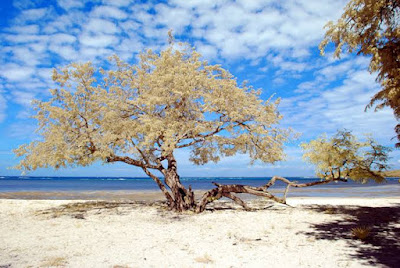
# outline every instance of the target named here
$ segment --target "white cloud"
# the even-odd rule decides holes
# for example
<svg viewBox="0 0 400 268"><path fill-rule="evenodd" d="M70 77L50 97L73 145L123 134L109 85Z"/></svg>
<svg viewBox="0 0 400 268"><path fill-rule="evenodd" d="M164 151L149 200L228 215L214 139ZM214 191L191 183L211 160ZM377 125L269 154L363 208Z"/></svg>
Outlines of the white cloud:
<svg viewBox="0 0 400 268"><path fill-rule="evenodd" d="M106 18L111 18L121 20L127 19L128 15L126 12L119 9L115 7L109 6L98 6L100 7L96 7L91 13L92 16L94 16Z"/></svg>
<svg viewBox="0 0 400 268"><path fill-rule="evenodd" d="M101 47L82 47L80 51L81 56L79 60L82 61L87 61L92 60L98 57L103 58L103 59L108 57L114 54L114 52L113 50Z"/></svg>
<svg viewBox="0 0 400 268"><path fill-rule="evenodd" d="M38 9L33 9L23 10L19 16L18 20L19 19L21 21L36 21L44 17L48 11L48 9L46 8L36 8Z"/></svg>
<svg viewBox="0 0 400 268"><path fill-rule="evenodd" d="M80 27L85 23L87 19L87 15L80 11L75 10L73 11L69 11L67 14L63 15L59 15L53 20L42 26L42 30L44 34L58 34L56 33L72 34L77 35L80 31Z"/></svg>
<svg viewBox="0 0 400 268"><path fill-rule="evenodd" d="M35 42L40 41L48 38L45 36L29 34L21 34L19 35L6 35L5 38L8 41L16 43L24 43Z"/></svg>
<svg viewBox="0 0 400 268"><path fill-rule="evenodd" d="M1 76L2 76L11 81L24 81L28 79L33 75L35 70L33 67L21 66L14 64L8 64L1 67Z"/></svg>
<svg viewBox="0 0 400 268"><path fill-rule="evenodd" d="M80 43L86 46L101 48L101 47L105 47L118 43L119 39L112 35L102 34L92 35L86 34L82 34L79 39Z"/></svg>
<svg viewBox="0 0 400 268"><path fill-rule="evenodd" d="M247 10L252 11L262 10L263 8L267 3L267 1L256 1L242 0L238 0L237 3L239 3L241 7Z"/></svg>
<svg viewBox="0 0 400 268"><path fill-rule="evenodd" d="M0 123L3 122L6 117L6 113L7 105L6 99L2 96L1 91L0 92Z"/></svg>
<svg viewBox="0 0 400 268"><path fill-rule="evenodd" d="M29 24L31 25L17 26L11 27L7 29L6 30L11 33L16 34L16 33L21 34L37 34L39 31L39 26L34 24Z"/></svg>
<svg viewBox="0 0 400 268"><path fill-rule="evenodd" d="M42 78L44 80L48 80L49 82L52 81L52 74L53 68L41 68L37 70L37 73L38 77Z"/></svg>
<svg viewBox="0 0 400 268"><path fill-rule="evenodd" d="M49 50L50 51L56 54L64 59L68 61L75 61L79 59L79 54L77 50L71 46L65 44L61 45L55 44L50 44L48 48Z"/></svg>
<svg viewBox="0 0 400 268"><path fill-rule="evenodd" d="M128 20L118 24L124 30L124 32L128 32L129 35L129 32L135 32L136 35L135 29L137 31L140 26L140 24L132 20Z"/></svg>
<svg viewBox="0 0 400 268"><path fill-rule="evenodd" d="M103 2L104 4L118 7L126 7L132 4L133 0L102 0L102 4Z"/></svg>
<svg viewBox="0 0 400 268"><path fill-rule="evenodd" d="M31 51L32 50L28 48L30 47L21 46L17 46L12 49L13 56L21 62L26 66L35 66L40 63L40 58Z"/></svg>
<svg viewBox="0 0 400 268"><path fill-rule="evenodd" d="M86 1L80 0L57 0L58 5L62 8L66 10L69 10L75 8L80 8L84 7Z"/></svg>
<svg viewBox="0 0 400 268"><path fill-rule="evenodd" d="M92 18L94 19L90 19L88 23L85 26L85 30L89 31L93 33L99 33L114 34L121 31L117 28L117 26L113 22L102 19Z"/></svg>
<svg viewBox="0 0 400 268"><path fill-rule="evenodd" d="M199 42L197 43L196 44L196 49L205 59L209 59L214 58L217 56L217 51L215 47L210 45L204 44Z"/></svg>
<svg viewBox="0 0 400 268"><path fill-rule="evenodd" d="M144 47L142 43L136 39L124 39L121 43L121 44L115 47L118 53L117 54L123 59L128 59L134 56L136 54L134 53L139 53L143 51L144 49Z"/></svg>
<svg viewBox="0 0 400 268"><path fill-rule="evenodd" d="M54 34L50 36L49 40L53 43L60 44L64 44L73 43L78 39L74 36L69 34L61 33L57 33L59 34Z"/></svg>
<svg viewBox="0 0 400 268"><path fill-rule="evenodd" d="M375 113L371 111L364 112L365 108L373 94L379 90L379 86L375 81L374 75L369 74L365 66L361 65L362 60L358 59L353 59L323 67L315 72L317 75L313 80L301 83L296 91L299 95L282 100L281 111L285 116L284 123L294 127L298 131L303 133L305 139L311 138L315 138L316 133L328 132L332 133L338 129L347 128L345 129L353 130L355 134L360 135L364 133L373 133L375 138L385 144L393 144L390 140L395 134L393 129L396 123L392 111L388 109ZM338 85L330 84L331 79L336 83L338 82L331 77L335 77L340 74L345 79ZM328 78L329 81L321 82Z"/></svg>
<svg viewBox="0 0 400 268"><path fill-rule="evenodd" d="M36 99L35 98L35 94L30 92L22 91L15 91L12 93L13 97L13 101L23 106L30 107L31 105L32 100Z"/></svg>
<svg viewBox="0 0 400 268"><path fill-rule="evenodd" d="M190 10L179 8L169 9L165 4L160 4L156 6L157 14L156 19L156 23L161 24L167 25L168 28L173 29L175 33L180 33L182 32L184 27L189 25L191 21L192 15L190 11Z"/></svg>
<svg viewBox="0 0 400 268"><path fill-rule="evenodd" d="M3 55L0 73L4 81L5 89L0 94L0 121L4 119L6 106L15 103L22 106L18 116L24 117L30 113L26 108L32 98L47 99L47 89L53 85L50 76L51 67L64 65L72 61L92 61L96 64L115 52L124 59L134 61L137 53L147 48L158 50L166 45L168 29L172 28L178 40L182 35L182 41L189 41L207 60L225 64L255 82L260 78L258 85L280 89L277 93L284 96L279 110L285 115L284 124L304 133L305 140L325 131L331 132L338 128L347 127L359 132L375 132L379 139L388 144L392 144L389 138L394 135L393 128L396 123L389 109L375 114L371 111L365 113L364 108L370 98L379 88L374 79L365 69L369 62L368 58L344 55L341 60L333 59L330 53L320 58L316 56L317 46L323 36L325 23L339 16L346 1L323 0L253 1L239 0L169 1L163 4L155 4L151 2L120 0L99 0L93 1L81 0L57 0L58 5L65 11L53 7L43 0L40 5L48 4L49 8L35 8L39 2L20 0L15 2L22 10L13 23L0 35L5 44L0 50ZM230 168L235 161L241 165L247 165L242 157L221 160L222 168ZM287 167L282 163L273 169L284 171ZM297 156L289 162L299 166L300 161ZM205 166L212 172L216 166ZM192 169L188 163L187 170Z"/></svg>

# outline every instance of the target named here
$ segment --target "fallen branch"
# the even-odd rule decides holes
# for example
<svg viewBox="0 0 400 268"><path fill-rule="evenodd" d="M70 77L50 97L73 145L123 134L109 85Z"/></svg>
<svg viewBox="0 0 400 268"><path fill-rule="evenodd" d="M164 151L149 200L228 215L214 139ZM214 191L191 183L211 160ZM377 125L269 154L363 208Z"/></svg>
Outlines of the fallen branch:
<svg viewBox="0 0 400 268"><path fill-rule="evenodd" d="M251 210L244 201L235 195L237 193L241 193L248 194L265 197L274 201L282 204L286 204L286 198L290 187L294 187L298 188L314 186L315 185L326 184L335 181L340 181L347 182L347 179L338 178L334 178L321 181L317 181L306 183L300 183L293 182L285 178L277 176L274 176L269 182L264 185L259 187L255 187L244 185L237 184L227 185L223 185L213 182L216 188L210 190L205 193L198 204L196 208L197 213L203 212L208 204L220 199L220 198L225 197L229 198L247 210ZM274 195L267 190L274 185L277 180L281 181L287 184L284 192L283 197L278 197Z"/></svg>

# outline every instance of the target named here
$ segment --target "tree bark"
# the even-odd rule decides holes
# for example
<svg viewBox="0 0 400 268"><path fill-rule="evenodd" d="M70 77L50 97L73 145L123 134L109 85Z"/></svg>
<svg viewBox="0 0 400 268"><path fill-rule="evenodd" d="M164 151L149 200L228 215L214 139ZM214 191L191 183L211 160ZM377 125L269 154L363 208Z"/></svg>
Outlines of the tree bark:
<svg viewBox="0 0 400 268"><path fill-rule="evenodd" d="M304 187L308 187L321 184L326 184L335 181L340 181L347 182L347 179L338 178L334 178L326 180L299 184L282 177L274 176L269 182L264 185L260 187L255 187L243 185L236 184L232 185L223 185L216 183L212 183L218 187L213 189L206 192L201 199L196 207L196 212L198 213L203 212L208 204L223 197L227 197L231 199L243 207L247 210L249 209L243 200L237 197L234 193L244 193L259 196L265 197L274 201L282 204L286 204L286 197L288 193L290 187L295 187L299 188ZM283 197L278 197L268 192L268 188L274 185L277 180L279 180L287 184L287 185L284 191Z"/></svg>
<svg viewBox="0 0 400 268"><path fill-rule="evenodd" d="M235 193L242 193L265 197L281 204L286 204L286 197L290 187L307 187L320 184L325 184L334 181L347 181L347 179L337 178L332 178L321 181L316 181L308 183L299 184L282 177L274 176L269 182L264 185L259 187L255 187L237 184L231 185L222 185L215 183L216 188L210 190L205 193L200 200L196 203L193 191L190 186L187 190L180 180L177 169L177 163L172 153L159 160L158 165L152 165L145 161L134 160L128 157L113 156L106 159L107 162L124 162L128 164L141 167L146 174L155 181L166 198L170 209L180 212L188 210L192 210L198 213L203 212L208 204L223 197L229 198L247 210L250 209L243 200L241 200ZM269 192L268 188L274 185L277 179L287 184L283 197L277 197ZM164 176L164 183L157 177L148 170L155 169L161 172ZM161 163L162 160L168 160L168 167L165 169ZM166 187L170 188L170 192Z"/></svg>
<svg viewBox="0 0 400 268"><path fill-rule="evenodd" d="M179 212L188 210L195 209L196 205L195 203L194 194L190 186L188 190L181 184L179 176L177 172L177 167L176 160L172 154L167 157L168 163L168 168L163 171L165 179L165 183L170 189L172 194L173 202L170 206L170 208Z"/></svg>
<svg viewBox="0 0 400 268"><path fill-rule="evenodd" d="M160 179L149 171L147 168L142 168L145 173L156 182L160 189L163 193L167 200L169 206L172 206L174 203L174 199L173 199L168 191Z"/></svg>
<svg viewBox="0 0 400 268"><path fill-rule="evenodd" d="M236 198L231 198L231 194L236 193L244 193L259 196L265 197L271 199L276 202L286 204L286 199L277 197L261 187L255 187L243 185L236 184L230 185L222 185L217 183L213 183L218 187L206 192L201 199L196 209L197 214L205 210L206 205L225 196L226 197L230 198L241 205L247 210L249 208L247 206L243 206L244 202L234 195Z"/></svg>

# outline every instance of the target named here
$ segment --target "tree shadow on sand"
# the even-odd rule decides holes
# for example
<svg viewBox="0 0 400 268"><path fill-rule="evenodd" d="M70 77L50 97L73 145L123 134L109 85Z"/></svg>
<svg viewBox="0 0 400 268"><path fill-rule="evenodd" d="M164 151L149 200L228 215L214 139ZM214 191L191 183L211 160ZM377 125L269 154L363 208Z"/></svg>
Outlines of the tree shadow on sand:
<svg viewBox="0 0 400 268"><path fill-rule="evenodd" d="M317 205L306 207L317 212L333 214L341 216L341 219L319 224L312 224L313 231L304 234L313 236L317 239L335 240L344 239L354 251L348 253L355 258L360 259L373 266L400 267L400 205L396 204L395 206L379 207L349 206L323 206ZM361 226L371 227L370 234L366 239L360 240L353 236L352 229Z"/></svg>

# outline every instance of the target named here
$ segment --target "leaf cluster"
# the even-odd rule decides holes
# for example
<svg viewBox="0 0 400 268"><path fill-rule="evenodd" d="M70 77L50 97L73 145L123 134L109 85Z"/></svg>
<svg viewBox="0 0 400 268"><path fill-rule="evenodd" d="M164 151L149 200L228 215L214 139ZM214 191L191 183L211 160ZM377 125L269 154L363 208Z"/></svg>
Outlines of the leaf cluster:
<svg viewBox="0 0 400 268"><path fill-rule="evenodd" d="M17 169L33 170L39 167L61 167L79 165L85 166L99 160L105 162L121 161L144 168L161 169L163 161L177 149L188 148L191 152L191 161L196 164L203 164L212 161L217 162L221 156L230 156L238 153L248 153L253 161L258 160L272 163L284 157L282 146L288 136L288 131L276 127L281 117L277 111L278 101L260 100L260 91L245 85L239 85L233 75L218 65L211 65L200 59L201 55L186 44L175 45L172 40L170 46L159 53L149 50L141 54L139 63L131 65L114 56L109 59L114 68L107 70L97 69L90 63L73 63L60 70L54 70L53 79L58 84L58 88L51 91L52 97L49 101L36 101L36 118L39 123L39 133L43 139L22 146L15 150L16 155L23 157Z"/></svg>
<svg viewBox="0 0 400 268"><path fill-rule="evenodd" d="M307 143L302 143L301 146L305 152L303 158L316 166L318 176L326 180L339 179L351 179L358 182L364 183L371 179L377 182L382 182L385 180L381 172L389 167L385 164L388 160L388 153L390 149L379 144L370 137L366 137L366 141L360 141L348 131L343 130L337 132L333 137L329 138L325 135L318 138Z"/></svg>
<svg viewBox="0 0 400 268"><path fill-rule="evenodd" d="M367 108L376 105L376 109L381 109L385 107L392 108L397 119L400 119L400 24L399 20L400 14L400 1L396 0L351 0L347 5L341 17L336 23L330 22L325 26L327 30L324 38L320 45L320 50L323 55L325 48L329 42L333 42L335 46L335 50L334 55L339 58L344 49L350 53L355 51L359 54L371 56L369 68L370 72L377 72L377 81L381 83L382 89L373 96ZM398 135L398 139L400 142L400 125L397 125L395 129ZM396 146L400 146L399 142Z"/></svg>

